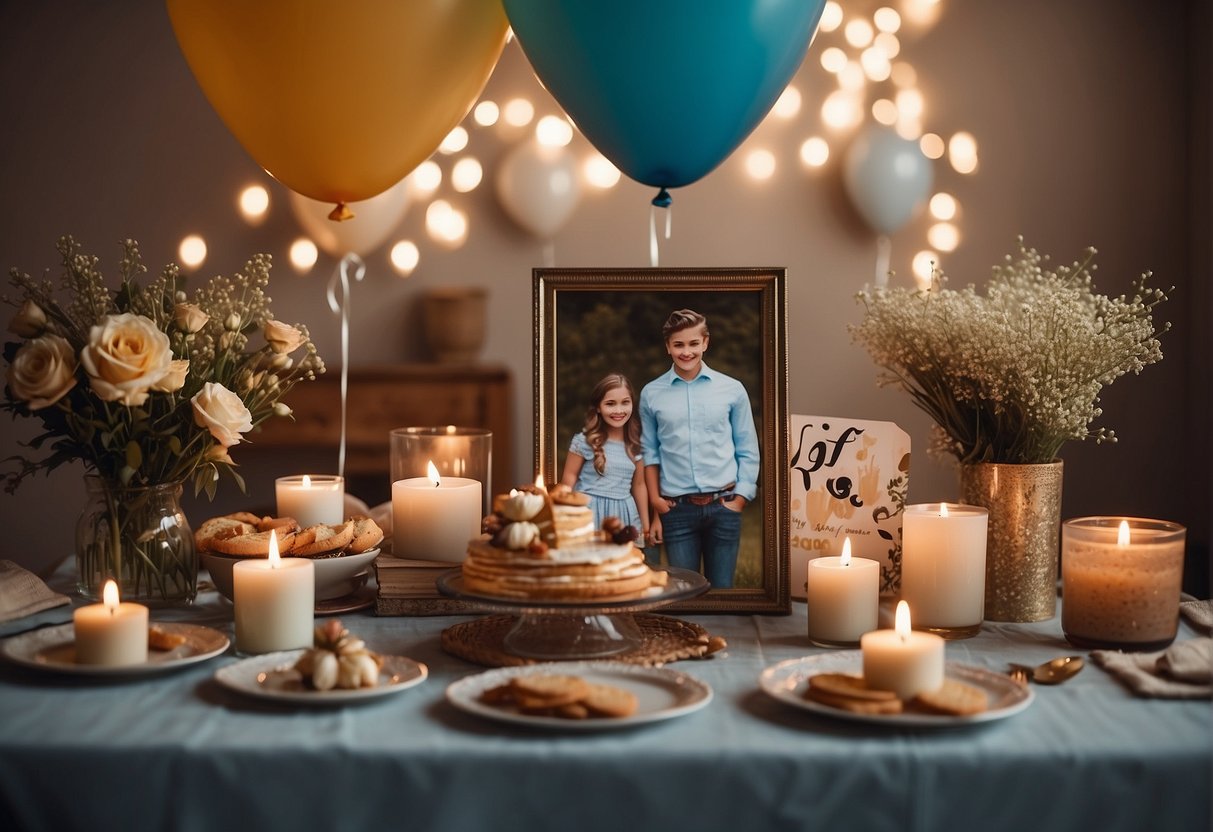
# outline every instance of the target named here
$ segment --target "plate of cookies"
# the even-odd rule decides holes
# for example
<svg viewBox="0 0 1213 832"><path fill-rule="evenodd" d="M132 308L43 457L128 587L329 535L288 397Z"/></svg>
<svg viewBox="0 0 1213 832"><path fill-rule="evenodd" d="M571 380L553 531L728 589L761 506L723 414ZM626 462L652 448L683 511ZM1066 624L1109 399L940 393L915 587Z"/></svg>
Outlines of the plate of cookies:
<svg viewBox="0 0 1213 832"><path fill-rule="evenodd" d="M303 528L291 517L258 517L246 511L208 519L195 530L195 542L202 561L220 594L232 600L232 565L242 559L268 557L271 531L275 536L281 557L312 559L315 564L315 590L318 603L349 596L366 583L366 573L377 555L385 534L373 519L363 516L353 516L339 524L319 524Z"/></svg>
<svg viewBox="0 0 1213 832"><path fill-rule="evenodd" d="M1029 688L1000 673L954 662L946 662L944 684L939 690L921 694L910 700L900 700L894 692L868 688L861 674L862 654L856 649L788 660L764 669L760 677L761 689L776 700L815 713L839 719L902 727L935 728L962 726L999 720L1015 715L1030 705L1035 696Z"/></svg>
<svg viewBox="0 0 1213 832"><path fill-rule="evenodd" d="M447 687L446 698L456 708L478 716L505 723L570 731L598 731L623 729L684 716L705 707L714 696L709 685L687 674L667 668L649 667L609 661L565 662L499 668L461 679Z"/></svg>

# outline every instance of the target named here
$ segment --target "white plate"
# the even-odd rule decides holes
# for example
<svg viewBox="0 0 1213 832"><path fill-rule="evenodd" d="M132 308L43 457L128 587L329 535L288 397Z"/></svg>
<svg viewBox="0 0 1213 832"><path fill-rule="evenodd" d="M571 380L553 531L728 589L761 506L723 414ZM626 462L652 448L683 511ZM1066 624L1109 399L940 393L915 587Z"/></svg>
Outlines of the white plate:
<svg viewBox="0 0 1213 832"><path fill-rule="evenodd" d="M469 713L506 723L574 731L597 731L627 728L683 716L705 707L714 696L709 685L695 678L675 670L634 665L618 662L599 661L595 662L563 662L501 668L466 677L447 686L446 697L454 706ZM573 719L520 713L512 707L488 705L480 700L482 692L506 683L512 678L540 673L577 675L588 682L611 685L631 691L638 699L638 710L630 717Z"/></svg>
<svg viewBox="0 0 1213 832"><path fill-rule="evenodd" d="M301 674L292 667L304 651L300 649L266 654L249 658L220 668L215 672L215 679L229 689L254 697L309 705L328 706L382 697L394 694L419 684L428 677L427 666L406 657L384 656L377 686L354 689L333 689L326 691L318 691L304 685Z"/></svg>
<svg viewBox="0 0 1213 832"><path fill-rule="evenodd" d="M7 639L0 649L7 658L19 664L38 669L62 673L97 676L133 676L160 673L207 660L224 652L231 642L223 633L209 627L183 623L153 622L167 633L184 637L186 642L170 650L149 649L147 661L142 664L112 667L77 663L75 659L74 625L70 623L28 632Z"/></svg>
<svg viewBox="0 0 1213 832"><path fill-rule="evenodd" d="M822 672L841 672L859 675L862 667L861 651L851 650L816 655L785 661L765 669L759 678L762 690L779 701L812 712L840 719L904 727L953 727L1004 719L1022 711L1034 700L1034 693L1026 686L1011 680L1008 676L977 667L950 662L945 663L945 676L981 688L988 696L988 710L972 715L955 716L920 713L880 714L859 714L806 699L804 695L808 677Z"/></svg>

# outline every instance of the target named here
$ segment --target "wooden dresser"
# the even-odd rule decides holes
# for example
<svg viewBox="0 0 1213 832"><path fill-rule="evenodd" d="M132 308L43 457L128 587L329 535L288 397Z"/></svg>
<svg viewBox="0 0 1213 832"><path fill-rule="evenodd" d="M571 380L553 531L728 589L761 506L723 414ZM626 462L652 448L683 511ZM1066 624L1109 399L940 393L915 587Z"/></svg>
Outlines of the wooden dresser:
<svg viewBox="0 0 1213 832"><path fill-rule="evenodd" d="M376 365L351 368L348 380L346 478L361 478L387 484L389 476L389 434L392 429L406 426L449 425L486 428L493 432L492 494L509 491L512 468L512 384L509 371L500 365L456 365L418 364L414 365ZM298 383L284 400L294 410L294 419L269 419L256 437L256 447L279 453L293 449L338 448L340 433L340 370L332 369L315 381Z"/></svg>

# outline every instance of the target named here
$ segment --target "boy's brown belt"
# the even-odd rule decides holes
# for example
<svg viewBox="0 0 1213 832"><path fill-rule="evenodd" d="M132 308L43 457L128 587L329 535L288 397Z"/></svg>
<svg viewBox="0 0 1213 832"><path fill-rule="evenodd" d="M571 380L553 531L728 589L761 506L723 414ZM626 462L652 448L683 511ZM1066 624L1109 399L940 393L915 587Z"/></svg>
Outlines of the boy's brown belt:
<svg viewBox="0 0 1213 832"><path fill-rule="evenodd" d="M717 500L728 501L737 496L734 492L735 483L731 483L720 490L706 493L687 494L676 496L670 496L662 495L664 499L676 503L686 502L698 506L705 506Z"/></svg>

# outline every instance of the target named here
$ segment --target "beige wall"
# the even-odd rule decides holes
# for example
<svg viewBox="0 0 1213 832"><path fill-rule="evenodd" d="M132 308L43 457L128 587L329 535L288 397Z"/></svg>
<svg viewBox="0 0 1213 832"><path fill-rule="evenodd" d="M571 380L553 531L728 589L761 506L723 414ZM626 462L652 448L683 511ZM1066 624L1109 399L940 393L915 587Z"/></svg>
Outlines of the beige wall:
<svg viewBox="0 0 1213 832"><path fill-rule="evenodd" d="M1117 446L1068 446L1064 516L1120 512L1185 521L1195 545L1208 547L1210 502L1209 403L1209 45L1208 0L1146 4L1130 0L944 0L941 20L927 35L904 44L903 56L916 66L927 103L926 127L943 134L968 129L978 138L982 167L970 178L937 166L936 183L963 203L962 246L944 262L954 282L982 281L1020 232L1039 249L1067 262L1091 244L1100 250L1099 286L1119 294L1139 271L1153 269L1160 284L1178 286L1165 313L1176 328L1164 339L1165 362L1106 390L1104 422L1123 438ZM323 257L312 274L298 277L286 264L286 246L298 233L280 186L271 185L276 211L258 228L247 227L235 214L233 196L247 182L268 181L221 124L195 84L177 48L161 3L5 4L0 20L6 47L0 51L0 173L5 221L0 227L0 264L34 272L54 265L53 240L68 231L113 266L122 236L138 238L152 271L174 257L175 244L186 232L201 231L211 246L204 273L231 272L255 251L270 251L279 263L270 289L279 318L308 322L329 365L338 365L338 329L322 295L333 261ZM875 369L844 328L859 315L853 295L873 273L874 240L844 199L836 157L823 172L809 176L795 162L796 149L826 88L815 47L797 79L808 104L797 123L761 125L750 141L774 149L781 165L774 181L759 187L748 180L737 157L675 195L673 239L662 246L662 266L785 265L789 275L791 409L797 412L898 420L924 449L929 425L902 394L875 388ZM491 311L485 355L509 365L516 377L515 479L531 476L531 268L543 264L542 244L519 231L499 210L490 186L467 198L473 231L464 248L448 253L425 241L420 210L410 210L402 232L422 243L422 264L407 281L392 274L382 252L372 255L366 281L355 288L352 365L423 358L413 304L427 287L463 284L489 288ZM649 189L626 180L612 192L588 194L555 243L559 266L646 266ZM71 526L84 498L78 472L60 471L0 500L6 540L0 555L40 567L71 551ZM524 93L552 110L519 50L509 46L484 95L497 100ZM253 495L226 494L216 506L191 506L194 519L250 502L269 502L272 478L300 467L296 459L248 469ZM910 497L915 502L955 497L955 473L917 453ZM910 255L924 244L926 221L919 217L893 238L893 268L908 276ZM506 144L474 130L470 150L484 161L489 179ZM0 457L11 454L30 426L4 423ZM333 467L335 454L323 453L317 463ZM333 129L360 129L356 119Z"/></svg>

